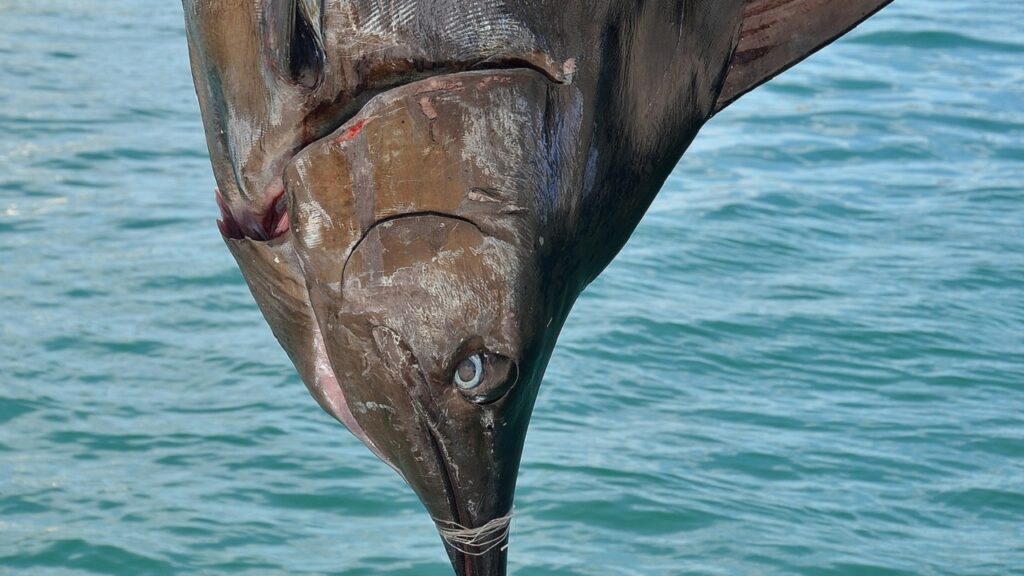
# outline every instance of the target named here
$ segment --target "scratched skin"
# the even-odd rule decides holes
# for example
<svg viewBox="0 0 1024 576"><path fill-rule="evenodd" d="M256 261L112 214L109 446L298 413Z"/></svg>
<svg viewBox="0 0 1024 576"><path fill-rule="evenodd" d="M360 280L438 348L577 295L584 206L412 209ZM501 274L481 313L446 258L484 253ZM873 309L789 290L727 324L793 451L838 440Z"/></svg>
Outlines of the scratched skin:
<svg viewBox="0 0 1024 576"><path fill-rule="evenodd" d="M192 66L218 188L221 230L273 332L290 357L316 401L408 481L439 526L477 528L510 514L522 448L537 392L560 329L578 295L621 249L678 159L707 119L735 99L841 34L886 4L885 0L592 0L585 2L558 0L184 0ZM443 540L457 575L501 576L506 572L505 534L489 546L469 547Z"/></svg>

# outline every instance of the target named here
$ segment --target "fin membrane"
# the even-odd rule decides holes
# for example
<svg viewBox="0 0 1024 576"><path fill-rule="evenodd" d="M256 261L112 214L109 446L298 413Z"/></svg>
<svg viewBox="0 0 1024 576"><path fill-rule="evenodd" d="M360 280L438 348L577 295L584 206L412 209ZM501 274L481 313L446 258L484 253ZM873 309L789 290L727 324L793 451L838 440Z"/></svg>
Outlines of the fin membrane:
<svg viewBox="0 0 1024 576"><path fill-rule="evenodd" d="M729 66L724 84L715 108L716 113L751 91L845 34L890 3L893 0L745 0L738 43Z"/></svg>

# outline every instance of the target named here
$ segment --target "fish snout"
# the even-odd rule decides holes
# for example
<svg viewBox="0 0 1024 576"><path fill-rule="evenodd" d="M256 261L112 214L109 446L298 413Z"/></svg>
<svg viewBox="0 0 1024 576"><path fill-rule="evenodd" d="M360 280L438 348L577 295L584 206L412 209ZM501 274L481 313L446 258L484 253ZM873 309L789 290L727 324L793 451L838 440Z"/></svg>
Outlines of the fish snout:
<svg viewBox="0 0 1024 576"><path fill-rule="evenodd" d="M384 449L383 456L413 487L433 519L456 573L460 575L504 576L515 488L523 442L530 414L522 404L532 401L529 387L517 390L518 374L514 361L485 354L460 355L469 358L458 363L450 380L430 378L403 338L389 328L378 326L371 331L374 345L385 380L381 387L394 384L398 390L388 398L390 410L387 420L391 428L385 439L375 442ZM490 388L498 399L487 402L467 391L468 386ZM370 414L358 414L357 418L370 416L364 426L372 436L381 431Z"/></svg>

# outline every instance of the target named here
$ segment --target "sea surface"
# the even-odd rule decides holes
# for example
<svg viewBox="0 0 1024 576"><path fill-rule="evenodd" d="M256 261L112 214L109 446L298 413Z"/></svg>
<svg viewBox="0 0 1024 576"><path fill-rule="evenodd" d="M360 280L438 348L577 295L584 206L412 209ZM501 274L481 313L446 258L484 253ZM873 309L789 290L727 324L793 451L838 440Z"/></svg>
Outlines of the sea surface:
<svg viewBox="0 0 1024 576"><path fill-rule="evenodd" d="M580 300L566 326L540 394L521 469L510 568L521 576L782 575L1024 575L1024 1L898 0L874 21L712 120L680 164L625 251ZM450 568L428 516L403 482L314 404L266 327L215 227L214 185L188 66L181 5L171 0L0 0L0 575L233 575L237 574L450 575Z"/></svg>

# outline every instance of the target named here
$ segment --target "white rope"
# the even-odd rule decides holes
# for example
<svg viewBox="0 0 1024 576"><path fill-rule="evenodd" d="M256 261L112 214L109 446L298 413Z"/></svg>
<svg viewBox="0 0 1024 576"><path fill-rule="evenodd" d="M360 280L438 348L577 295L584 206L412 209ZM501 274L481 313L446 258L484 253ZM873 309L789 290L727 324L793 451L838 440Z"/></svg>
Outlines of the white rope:
<svg viewBox="0 0 1024 576"><path fill-rule="evenodd" d="M439 533L446 542L455 549L464 554L471 556L483 556L501 544L510 534L514 512L514 507L507 515L490 521L479 528L468 528L451 521L443 520L435 520ZM508 549L507 542L500 550Z"/></svg>

